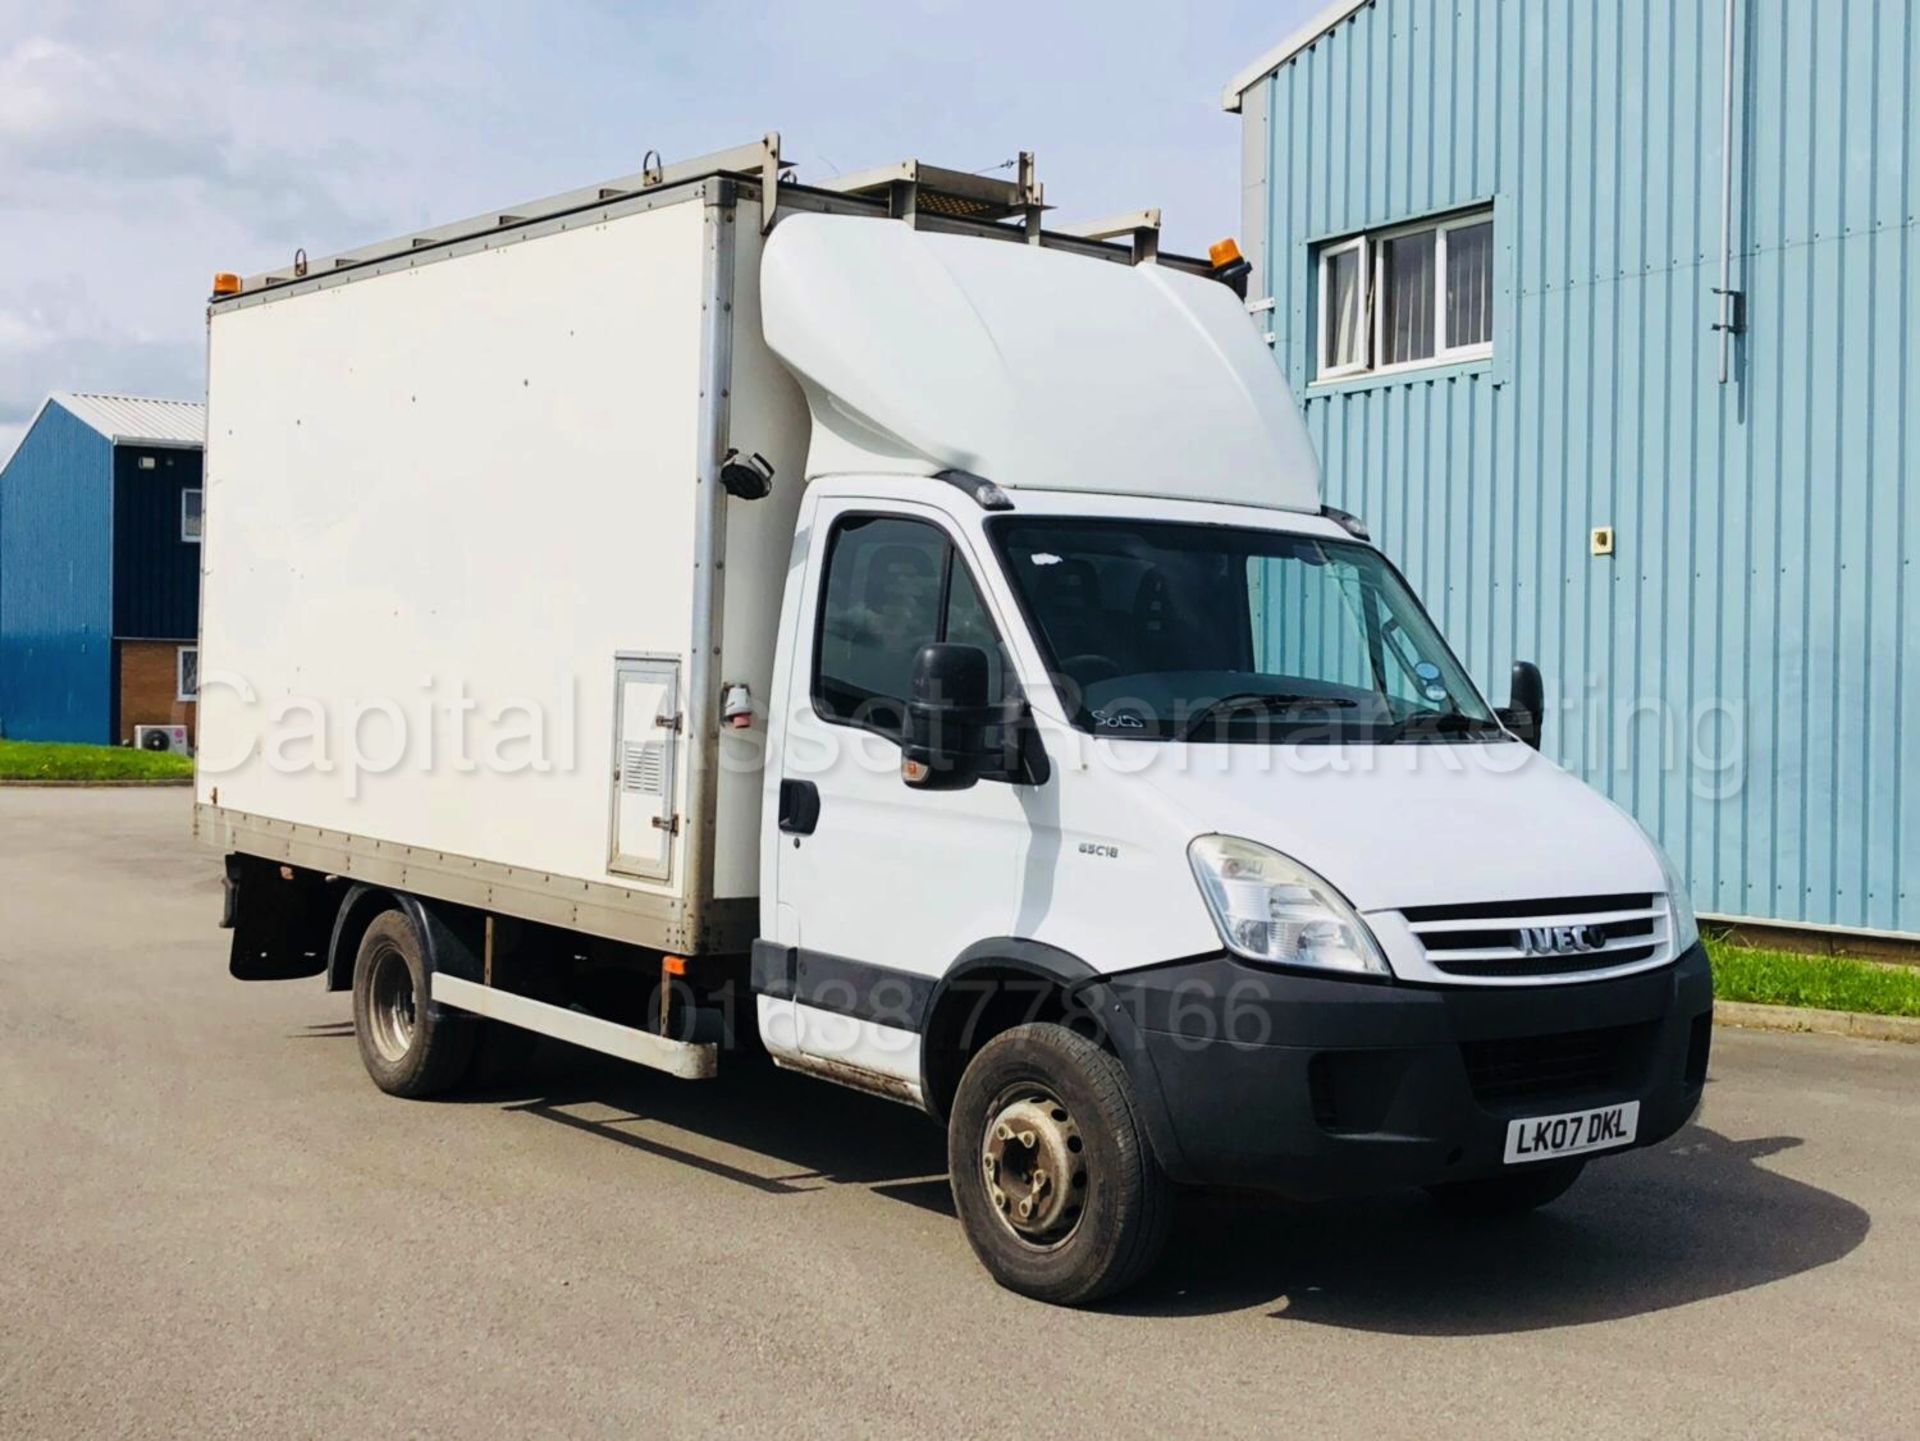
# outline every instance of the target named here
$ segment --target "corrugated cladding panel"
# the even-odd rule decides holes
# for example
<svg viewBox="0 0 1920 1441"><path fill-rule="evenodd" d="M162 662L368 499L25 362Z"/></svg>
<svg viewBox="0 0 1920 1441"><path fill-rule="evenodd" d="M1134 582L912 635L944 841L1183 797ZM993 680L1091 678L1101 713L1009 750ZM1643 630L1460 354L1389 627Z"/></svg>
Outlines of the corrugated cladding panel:
<svg viewBox="0 0 1920 1441"><path fill-rule="evenodd" d="M1920 246L1914 169L1920 154L1920 14L1893 0L1737 0L1733 283L1748 304L1730 385L1717 384L1722 0L1645 0L1560 6L1521 0L1374 0L1265 80L1266 258L1277 356L1301 393L1334 504L1366 516L1496 700L1514 657L1538 658L1563 706L1548 723L1547 749L1642 818L1679 861L1706 911L1920 934L1920 748L1902 736L1920 722L1919 497L1912 432L1919 419ZM1496 207L1496 357L1488 363L1320 389L1311 386L1312 246L1328 237L1490 199ZM1589 556L1590 527L1616 527L1616 556Z"/></svg>
<svg viewBox="0 0 1920 1441"><path fill-rule="evenodd" d="M202 451L191 449L152 449L121 445L114 452L114 633L116 637L185 640L197 636L200 544L182 540L182 492L202 485ZM140 468L142 458L153 460L153 469Z"/></svg>
<svg viewBox="0 0 1920 1441"><path fill-rule="evenodd" d="M0 694L0 727L10 739L111 742L113 695L111 619L111 446L104 438L56 404L45 406L0 476Z"/></svg>

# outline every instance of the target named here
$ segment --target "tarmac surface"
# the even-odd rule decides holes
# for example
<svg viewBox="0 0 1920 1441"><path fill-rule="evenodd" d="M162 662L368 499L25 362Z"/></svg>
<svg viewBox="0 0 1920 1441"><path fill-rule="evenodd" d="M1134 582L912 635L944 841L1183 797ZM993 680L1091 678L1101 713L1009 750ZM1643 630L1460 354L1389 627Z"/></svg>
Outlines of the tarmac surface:
<svg viewBox="0 0 1920 1441"><path fill-rule="evenodd" d="M1170 1255L1142 1289L1097 1313L1052 1310L996 1289L976 1264L951 1214L940 1131L911 1110L756 1066L693 1084L573 1053L554 1054L519 1088L447 1103L403 1103L376 1092L358 1062L347 999L307 981L246 985L227 978L217 858L190 841L188 790L0 790L0 1436L1091 1436L1887 1436L1920 1434L1920 1046L1719 1030L1703 1115L1664 1145L1595 1165L1563 1202L1518 1222L1478 1226L1441 1219L1416 1196L1316 1207L1204 1196L1185 1200Z"/></svg>

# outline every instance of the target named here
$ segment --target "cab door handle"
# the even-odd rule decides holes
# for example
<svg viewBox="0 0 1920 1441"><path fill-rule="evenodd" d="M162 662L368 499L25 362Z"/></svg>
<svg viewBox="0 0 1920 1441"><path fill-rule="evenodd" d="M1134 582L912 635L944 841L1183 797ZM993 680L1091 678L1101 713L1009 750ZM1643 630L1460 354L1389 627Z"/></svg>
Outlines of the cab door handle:
<svg viewBox="0 0 1920 1441"><path fill-rule="evenodd" d="M778 825L781 832L794 835L811 835L818 824L820 805L819 792L816 783L806 780L782 779L779 792Z"/></svg>

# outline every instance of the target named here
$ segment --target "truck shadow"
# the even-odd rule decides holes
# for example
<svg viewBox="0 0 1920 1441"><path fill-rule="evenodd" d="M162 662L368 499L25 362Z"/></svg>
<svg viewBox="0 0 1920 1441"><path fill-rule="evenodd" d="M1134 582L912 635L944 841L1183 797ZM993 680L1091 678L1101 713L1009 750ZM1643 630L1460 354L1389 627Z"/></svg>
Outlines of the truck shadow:
<svg viewBox="0 0 1920 1441"><path fill-rule="evenodd" d="M1147 1284L1112 1308L1126 1314L1172 1316L1265 1307L1273 1318L1396 1335L1466 1337L1582 1325L1640 1315L1762 1286L1838 1261L1861 1244L1871 1227L1868 1212L1838 1196L1770 1170L1764 1159L1802 1144L1794 1136L1737 1140L1693 1124L1660 1145L1592 1166L1565 1199L1539 1212L1495 1223L1447 1219L1416 1194L1359 1201L1288 1206L1257 1198L1191 1197L1183 1208L1167 1255Z"/></svg>
<svg viewBox="0 0 1920 1441"><path fill-rule="evenodd" d="M1262 1309L1273 1318L1406 1336L1478 1336L1580 1325L1649 1313L1758 1287L1833 1263L1860 1246L1872 1223L1866 1211L1845 1199L1767 1168L1767 1158L1802 1144L1797 1137L1735 1139L1695 1123L1660 1145L1592 1166L1568 1196L1542 1212L1496 1223L1464 1222L1441 1215L1418 1194L1307 1204L1249 1195L1183 1194L1167 1255L1144 1284L1104 1309L1119 1315L1179 1317ZM844 1185L951 1216L943 1132L914 1110L775 1069L766 1061L732 1061L720 1080L691 1086L556 1047L521 1086L463 1097L568 1127L768 1194L793 1194Z"/></svg>
<svg viewBox="0 0 1920 1441"><path fill-rule="evenodd" d="M950 1215L944 1134L923 1113L809 1077L782 1072L761 1056L729 1057L718 1079L696 1083L680 1082L545 1041L523 1085L475 1090L451 1099L495 1105L691 1167L766 1194L789 1194L851 1184Z"/></svg>

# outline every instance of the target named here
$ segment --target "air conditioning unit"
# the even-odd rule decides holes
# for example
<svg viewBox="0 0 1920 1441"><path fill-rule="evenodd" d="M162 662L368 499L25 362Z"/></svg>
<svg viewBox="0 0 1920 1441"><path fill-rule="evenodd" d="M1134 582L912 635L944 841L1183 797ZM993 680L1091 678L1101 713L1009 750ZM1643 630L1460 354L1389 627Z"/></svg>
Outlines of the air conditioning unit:
<svg viewBox="0 0 1920 1441"><path fill-rule="evenodd" d="M136 725L134 736L134 742L137 749L156 753L191 754L188 727L181 725Z"/></svg>

